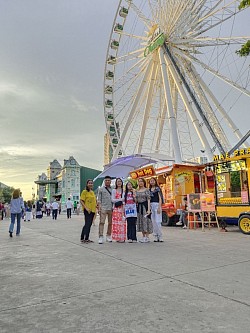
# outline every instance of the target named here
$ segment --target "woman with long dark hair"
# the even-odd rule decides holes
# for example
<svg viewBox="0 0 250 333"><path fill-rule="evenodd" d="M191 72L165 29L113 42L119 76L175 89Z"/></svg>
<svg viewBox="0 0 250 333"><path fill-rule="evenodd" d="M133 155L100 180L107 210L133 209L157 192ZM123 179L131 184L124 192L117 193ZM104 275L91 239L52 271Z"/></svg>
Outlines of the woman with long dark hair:
<svg viewBox="0 0 250 333"><path fill-rule="evenodd" d="M137 211L135 200L135 192L134 190L131 182L127 182L125 189L124 198L124 215L126 219L127 223L127 238L129 243L137 242L136 231Z"/></svg>
<svg viewBox="0 0 250 333"><path fill-rule="evenodd" d="M93 181L94 180L90 179L86 181L86 187L82 192L80 197L80 201L84 211L85 220L85 224L82 229L81 238L81 242L84 243L93 243L93 241L89 239L89 236L91 227L96 211L97 205L96 198L95 194L93 190Z"/></svg>
<svg viewBox="0 0 250 333"><path fill-rule="evenodd" d="M118 242L125 242L126 238L126 221L123 214L123 182L121 178L117 178L115 183L115 187L112 191L113 215L112 213L112 239Z"/></svg>
<svg viewBox="0 0 250 333"><path fill-rule="evenodd" d="M152 177L149 182L150 199L151 211L151 218L153 226L153 233L155 238L154 241L157 242L163 242L161 225L162 221L162 208L161 210L162 202L162 194L156 178Z"/></svg>
<svg viewBox="0 0 250 333"><path fill-rule="evenodd" d="M136 192L137 212L137 231L143 232L142 233L142 239L139 241L142 243L146 243L150 242L149 235L153 232L153 228L150 213L150 193L148 189L146 187L146 182L144 178L139 178L138 181L138 188Z"/></svg>

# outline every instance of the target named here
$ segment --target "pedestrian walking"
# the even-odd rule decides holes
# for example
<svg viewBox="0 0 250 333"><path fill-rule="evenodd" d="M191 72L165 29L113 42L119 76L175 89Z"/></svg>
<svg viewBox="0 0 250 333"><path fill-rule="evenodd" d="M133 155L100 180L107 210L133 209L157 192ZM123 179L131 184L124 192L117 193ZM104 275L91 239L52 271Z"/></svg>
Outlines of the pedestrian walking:
<svg viewBox="0 0 250 333"><path fill-rule="evenodd" d="M73 207L73 204L70 198L69 197L66 203L67 215L68 220L70 218L71 218L72 211Z"/></svg>
<svg viewBox="0 0 250 333"><path fill-rule="evenodd" d="M55 199L51 206L52 206L52 219L58 220L57 219L58 212L59 208L59 205L57 201L55 200L57 199Z"/></svg>
<svg viewBox="0 0 250 333"><path fill-rule="evenodd" d="M4 214L4 205L1 201L0 203L0 220L3 220Z"/></svg>
<svg viewBox="0 0 250 333"><path fill-rule="evenodd" d="M124 215L126 219L127 223L127 238L129 243L137 242L136 231L137 211L135 200L135 192L134 190L131 182L127 182L125 189L124 198Z"/></svg>
<svg viewBox="0 0 250 333"><path fill-rule="evenodd" d="M86 187L82 192L80 197L80 201L83 208L85 219L85 223L82 229L81 238L81 242L86 243L93 243L93 241L89 239L90 230L93 222L94 217L96 213L97 205L96 197L94 192L93 189L93 182L90 178L86 183Z"/></svg>
<svg viewBox="0 0 250 333"><path fill-rule="evenodd" d="M40 200L39 199L36 203L36 219L41 219L43 216L42 210L43 202Z"/></svg>
<svg viewBox="0 0 250 333"><path fill-rule="evenodd" d="M25 210L25 221L30 221L32 217L32 204L30 200L29 200L26 205Z"/></svg>
<svg viewBox="0 0 250 333"><path fill-rule="evenodd" d="M112 242L111 234L112 230L112 204L111 197L112 193L111 182L111 177L109 176L105 176L104 181L104 186L99 188L98 195L98 211L100 216L99 229L99 244L103 244L104 238L103 239L104 226L107 215L108 217L108 223L106 239L107 242Z"/></svg>
<svg viewBox="0 0 250 333"><path fill-rule="evenodd" d="M114 240L118 242L125 242L126 238L126 220L124 216L123 201L123 183L121 179L122 178L117 178L115 183L115 187L112 191L112 201L113 205L112 222L112 240Z"/></svg>
<svg viewBox="0 0 250 333"><path fill-rule="evenodd" d="M161 210L162 204L163 199L162 201L163 196L160 188L157 182L156 178L152 177L149 182L150 199L151 211L151 219L153 226L153 232L154 238L155 236L154 242L163 242L162 231L161 225L162 221L162 208Z"/></svg>
<svg viewBox="0 0 250 333"><path fill-rule="evenodd" d="M50 202L47 202L46 205L46 214L49 218L51 211L51 206Z"/></svg>
<svg viewBox="0 0 250 333"><path fill-rule="evenodd" d="M73 208L73 213L75 213L76 215L77 211L77 201L74 201Z"/></svg>
<svg viewBox="0 0 250 333"><path fill-rule="evenodd" d="M22 211L24 208L24 204L23 200L20 196L20 191L19 189L15 189L13 192L12 198L10 204L11 218L11 222L9 228L9 236L12 237L13 237L14 226L15 224L15 220L17 220L17 222L16 235L19 236L20 235L21 225L21 219Z"/></svg>
<svg viewBox="0 0 250 333"><path fill-rule="evenodd" d="M141 244L142 243L146 243L150 242L149 235L153 232L153 228L152 223L150 216L150 193L148 189L146 187L146 182L144 178L139 178L138 181L138 190L136 191L137 213L137 231L142 232L142 239L140 239Z"/></svg>

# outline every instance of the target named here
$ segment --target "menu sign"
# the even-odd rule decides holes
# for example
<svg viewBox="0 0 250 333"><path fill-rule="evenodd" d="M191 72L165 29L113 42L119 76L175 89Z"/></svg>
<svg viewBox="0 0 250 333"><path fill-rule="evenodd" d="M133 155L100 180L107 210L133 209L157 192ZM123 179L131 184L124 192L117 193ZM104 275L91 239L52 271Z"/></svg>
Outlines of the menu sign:
<svg viewBox="0 0 250 333"><path fill-rule="evenodd" d="M196 193L192 194L189 194L187 195L188 209L190 212L200 212L201 210L200 193Z"/></svg>
<svg viewBox="0 0 250 333"><path fill-rule="evenodd" d="M200 197L201 201L201 210L204 211L208 212L211 211L215 211L215 203L214 194L212 193L202 193Z"/></svg>
<svg viewBox="0 0 250 333"><path fill-rule="evenodd" d="M193 193L195 194L190 194L187 196L188 202L188 210L191 212L199 212L203 211L206 212L210 212L215 211L215 203L214 194L212 193Z"/></svg>

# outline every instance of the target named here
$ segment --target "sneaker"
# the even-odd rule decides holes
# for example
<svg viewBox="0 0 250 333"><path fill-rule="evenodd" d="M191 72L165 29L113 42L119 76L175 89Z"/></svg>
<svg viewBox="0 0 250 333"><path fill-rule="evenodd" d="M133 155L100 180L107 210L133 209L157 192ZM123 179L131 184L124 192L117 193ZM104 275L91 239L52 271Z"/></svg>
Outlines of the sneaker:
<svg viewBox="0 0 250 333"><path fill-rule="evenodd" d="M159 242L164 242L163 238L161 236L159 239Z"/></svg>
<svg viewBox="0 0 250 333"><path fill-rule="evenodd" d="M132 243L134 241L130 239L129 238L128 243Z"/></svg>
<svg viewBox="0 0 250 333"><path fill-rule="evenodd" d="M184 224L183 229L187 229L187 226L185 225Z"/></svg>
<svg viewBox="0 0 250 333"><path fill-rule="evenodd" d="M158 236L155 236L154 242L159 242L159 240Z"/></svg>
<svg viewBox="0 0 250 333"><path fill-rule="evenodd" d="M12 237L13 233L9 231L9 235L12 239L13 235Z"/></svg>
<svg viewBox="0 0 250 333"><path fill-rule="evenodd" d="M179 220L176 224L177 226L181 226L182 224L181 220L180 222Z"/></svg>
<svg viewBox="0 0 250 333"><path fill-rule="evenodd" d="M101 244L103 244L103 237L101 237L103 236L99 237L98 243Z"/></svg>
<svg viewBox="0 0 250 333"><path fill-rule="evenodd" d="M108 242L112 242L112 238L110 236L106 236L106 241Z"/></svg>
<svg viewBox="0 0 250 333"><path fill-rule="evenodd" d="M147 243L150 242L150 239L147 237L145 237L145 241L143 242Z"/></svg>
<svg viewBox="0 0 250 333"><path fill-rule="evenodd" d="M144 237L140 239L139 242L141 243L145 243L145 241L146 237Z"/></svg>

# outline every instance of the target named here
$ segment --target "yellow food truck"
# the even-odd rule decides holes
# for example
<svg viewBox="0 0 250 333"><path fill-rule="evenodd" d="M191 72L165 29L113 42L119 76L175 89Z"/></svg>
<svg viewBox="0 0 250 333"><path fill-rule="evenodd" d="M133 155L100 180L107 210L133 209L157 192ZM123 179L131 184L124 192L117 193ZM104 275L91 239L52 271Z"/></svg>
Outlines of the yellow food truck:
<svg viewBox="0 0 250 333"><path fill-rule="evenodd" d="M246 148L244 149L237 149L231 155L227 153L223 155L215 155L212 163L206 165L205 172L214 174L215 186L216 209L218 218L225 221L225 223L238 225L240 230L245 234L250 235L250 204L249 199L250 177L250 148Z"/></svg>

